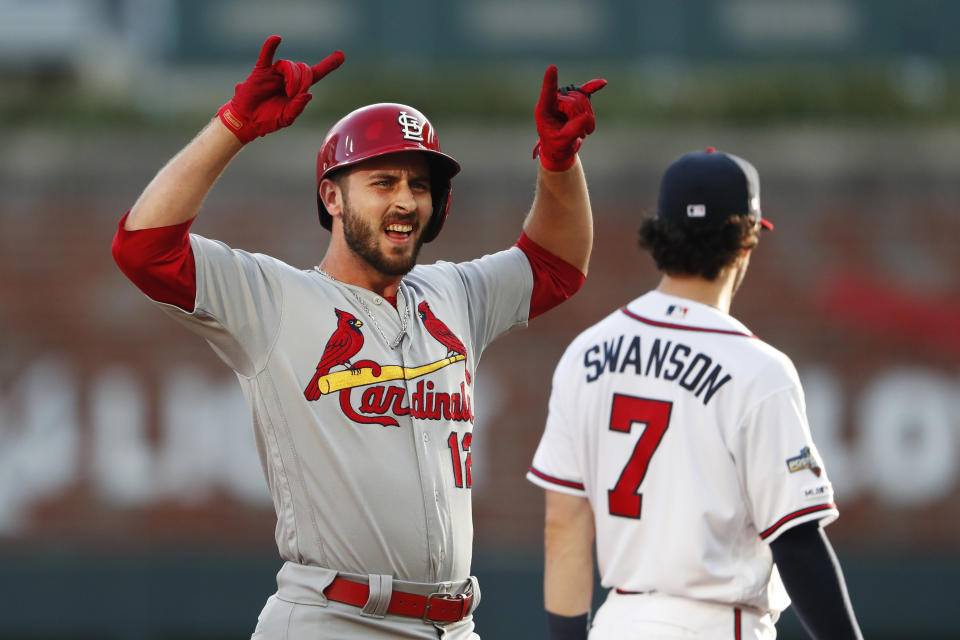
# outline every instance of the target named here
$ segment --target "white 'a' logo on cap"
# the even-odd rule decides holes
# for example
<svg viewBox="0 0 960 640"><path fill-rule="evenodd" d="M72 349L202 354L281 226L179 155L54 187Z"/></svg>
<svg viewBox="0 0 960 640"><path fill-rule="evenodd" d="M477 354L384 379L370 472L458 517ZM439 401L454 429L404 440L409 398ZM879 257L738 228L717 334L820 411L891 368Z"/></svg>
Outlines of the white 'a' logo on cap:
<svg viewBox="0 0 960 640"><path fill-rule="evenodd" d="M691 218L702 218L706 216L706 206L703 204L689 204L687 207L687 216Z"/></svg>
<svg viewBox="0 0 960 640"><path fill-rule="evenodd" d="M423 125L418 118L409 114L405 111L400 111L398 118L398 122L402 128L403 134L403 139L423 142Z"/></svg>

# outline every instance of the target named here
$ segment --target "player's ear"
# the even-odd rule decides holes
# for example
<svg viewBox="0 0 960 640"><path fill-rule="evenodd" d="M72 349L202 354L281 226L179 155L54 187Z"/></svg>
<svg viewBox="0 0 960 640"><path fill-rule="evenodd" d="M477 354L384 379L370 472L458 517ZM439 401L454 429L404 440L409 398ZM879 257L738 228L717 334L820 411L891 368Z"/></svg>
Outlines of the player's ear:
<svg viewBox="0 0 960 640"><path fill-rule="evenodd" d="M335 181L325 177L321 182L318 188L318 194L327 212L333 217L337 217L342 214L343 206L343 196L341 186Z"/></svg>

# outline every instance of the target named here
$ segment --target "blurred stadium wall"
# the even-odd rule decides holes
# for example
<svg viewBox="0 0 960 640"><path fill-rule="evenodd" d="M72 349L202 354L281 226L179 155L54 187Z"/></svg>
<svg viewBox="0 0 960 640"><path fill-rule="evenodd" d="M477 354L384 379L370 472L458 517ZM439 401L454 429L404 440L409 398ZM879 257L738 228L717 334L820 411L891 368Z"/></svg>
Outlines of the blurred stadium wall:
<svg viewBox="0 0 960 640"><path fill-rule="evenodd" d="M313 196L315 148L337 115L373 100L412 102L432 116L445 149L465 167L455 184L451 217L439 241L424 250L424 259L468 259L512 244L530 201L534 177L532 111L544 65L557 62L564 82L604 76L612 82L595 100L599 126L582 151L594 205L598 235L589 280L573 301L494 344L479 367L474 455L476 570L485 588L477 625L484 638L536 637L543 625L540 594L542 495L522 479L542 429L552 367L574 334L657 282L651 261L635 249L638 221L654 207L659 174L679 154L710 145L746 156L761 170L763 211L777 229L765 236L732 311L759 335L794 358L805 386L812 428L836 487L842 517L830 529L868 638L957 637L952 586L960 575L960 260L958 80L960 5L947 1L850 0L514 1L305 2L97 0L0 1L0 638L237 638L249 636L279 564L273 542L273 514L254 449L250 421L234 378L203 343L158 313L121 275L108 255L115 224L159 167L201 127L246 73L265 35L284 35L280 56L311 60L342 47L348 63L314 89L316 98L296 126L251 144L218 183L193 231L309 268L325 249L326 233L317 225ZM789 613L780 626L783 638L805 638Z"/></svg>

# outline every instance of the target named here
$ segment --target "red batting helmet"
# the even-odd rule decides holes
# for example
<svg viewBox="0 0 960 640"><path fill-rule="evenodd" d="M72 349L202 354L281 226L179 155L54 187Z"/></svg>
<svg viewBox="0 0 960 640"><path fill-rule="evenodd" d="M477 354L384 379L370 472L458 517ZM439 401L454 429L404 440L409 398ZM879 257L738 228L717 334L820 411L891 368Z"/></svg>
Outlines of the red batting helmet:
<svg viewBox="0 0 960 640"><path fill-rule="evenodd" d="M332 228L332 217L326 210L319 196L319 183L338 170L378 156L405 151L420 151L426 153L431 169L431 181L433 201L433 213L423 236L425 243L434 240L443 225L448 212L451 192L451 178L460 171L460 165L451 157L441 152L437 135L430 121L418 110L402 104L380 103L360 108L346 115L329 130L319 148L317 166L317 197L320 222L328 230Z"/></svg>

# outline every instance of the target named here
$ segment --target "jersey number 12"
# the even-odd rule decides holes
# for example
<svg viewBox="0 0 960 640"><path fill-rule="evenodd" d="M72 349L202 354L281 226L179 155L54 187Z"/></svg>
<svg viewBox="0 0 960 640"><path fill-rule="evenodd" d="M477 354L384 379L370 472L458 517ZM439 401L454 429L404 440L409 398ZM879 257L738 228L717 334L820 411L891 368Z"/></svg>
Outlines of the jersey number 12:
<svg viewBox="0 0 960 640"><path fill-rule="evenodd" d="M449 435L447 443L451 451L454 478L456 486L460 488L472 488L472 456L470 452L472 441L472 433L466 433L463 435L462 442L458 442L458 434L454 431ZM466 455L465 460L461 466L461 446L463 451Z"/></svg>
<svg viewBox="0 0 960 640"><path fill-rule="evenodd" d="M646 474L650 460L660 443L668 427L673 403L619 394L615 394L613 399L609 429L613 431L629 433L635 423L642 423L646 426L638 440L629 459L613 489L608 490L608 508L611 515L640 519L642 495L637 491Z"/></svg>

